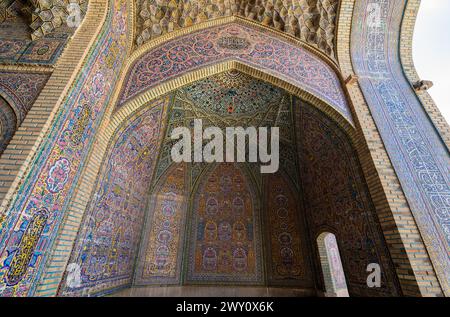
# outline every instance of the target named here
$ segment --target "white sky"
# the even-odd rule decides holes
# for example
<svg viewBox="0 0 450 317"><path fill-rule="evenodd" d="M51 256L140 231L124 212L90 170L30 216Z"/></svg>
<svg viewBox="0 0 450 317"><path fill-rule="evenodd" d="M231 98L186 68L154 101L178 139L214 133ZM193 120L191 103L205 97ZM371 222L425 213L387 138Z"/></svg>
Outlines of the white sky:
<svg viewBox="0 0 450 317"><path fill-rule="evenodd" d="M433 81L434 86L428 91L445 118L450 124L450 0L422 0L415 28L413 43L413 56L416 69L421 79Z"/></svg>

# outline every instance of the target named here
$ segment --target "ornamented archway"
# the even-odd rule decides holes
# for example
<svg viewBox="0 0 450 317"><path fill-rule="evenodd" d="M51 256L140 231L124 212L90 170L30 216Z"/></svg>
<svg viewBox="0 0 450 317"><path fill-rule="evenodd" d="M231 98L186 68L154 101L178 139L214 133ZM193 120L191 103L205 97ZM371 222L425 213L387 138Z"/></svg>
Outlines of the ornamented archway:
<svg viewBox="0 0 450 317"><path fill-rule="evenodd" d="M317 131L326 126L330 129L314 135L331 137L334 142L324 145L322 149L333 148L332 153L342 153L338 139L351 149L351 142L341 128L323 113L279 88L234 71L230 74L220 74L193 83L169 95L151 102L124 121L112 139L121 140L120 134L125 141L111 141L107 153L114 153L117 146L133 154L107 154L104 158L99 179L90 199L90 206L85 215L81 227L84 233L79 234L69 265L80 265L82 285L68 288L69 272L60 285L60 295L103 294L134 285L167 285L185 283L191 285L213 283L302 287L313 291L317 278L313 270L314 252L308 239L314 232L313 227L304 224L314 222L306 208L315 208L306 201L303 208L297 208L300 192L304 200L314 200L309 189L302 189L308 181L297 168L311 155L305 151L298 158L296 138L303 149L306 142L317 143L317 139L305 133L295 134L293 128L303 130L301 117L308 114L317 118L310 118L310 130ZM282 132L281 169L284 176L263 177L249 165L249 174L253 181L243 181L249 177L232 168L218 169L205 173L203 164L184 167L170 164L170 131L177 126L188 125L195 118L202 118L212 125L223 124L278 125ZM389 281L395 281L395 274L390 262L381 231L376 227L376 218L367 189L363 185L356 154L349 149L350 160L345 164L335 157L311 167L320 174L330 168L347 178L351 188L335 186L325 182L312 184L322 194L335 191L328 201L331 205L323 205L328 218L336 217L332 204L343 206L350 219L347 227L339 228L354 233L343 240L347 259L345 270L365 271L366 262L374 261L382 263L383 273ZM149 148L152 139L139 137L138 118L167 107L168 115L144 130L153 131L158 137L144 160L154 165L137 173L147 181L133 179L134 172L122 177L126 167L133 169L134 163L127 163L127 157L134 157L136 162L141 160L140 147ZM352 295L397 294L397 285L386 282L380 290L364 291L365 276L358 273L352 277L350 287ZM127 222L131 215L137 232L144 230L139 256L137 250L141 237L123 233L120 228L132 227ZM226 114L228 95L234 88L236 96L235 112ZM220 180L230 179L230 197L221 196ZM235 249L221 248L222 239L231 238L237 236ZM220 109L210 108L207 97L200 93L206 89ZM241 208L247 216L241 221L232 217L236 208ZM120 275L120 260L129 263L123 267L125 275ZM105 247L111 244L119 247L112 253ZM220 208L221 216L217 219L211 216L214 209L218 213ZM355 260L347 256L356 252L361 255ZM231 189L246 188L241 195ZM225 178L226 170L237 177ZM189 193L193 193L191 203L187 204ZM284 217L290 217L288 229ZM150 206L144 201L150 196ZM333 166L326 164L340 164L345 167ZM255 93L249 100L247 93ZM334 129L341 132L334 137ZM114 209L118 212L113 222ZM252 191L259 193L246 195ZM246 237L242 242L239 237Z"/></svg>
<svg viewBox="0 0 450 317"><path fill-rule="evenodd" d="M192 27L189 33L184 30L165 35L161 41L150 42L136 50L128 62L122 76L124 84L118 95L114 111L118 111L125 106L133 108L134 104L139 103L138 99L143 97L147 98L156 97L152 92L153 88L158 88L160 94L200 79L207 74L212 74L210 66L219 64L229 61L233 61L261 71L301 89L301 94L316 98L326 103L352 123L351 112L334 62L330 60L308 46L289 37L284 38L273 32L240 19L224 19L202 24L196 28ZM203 74L194 75L199 70L207 71Z"/></svg>
<svg viewBox="0 0 450 317"><path fill-rule="evenodd" d="M32 151L34 157L31 164L25 163L15 181L2 205L6 210L0 219L3 231L0 235L2 243L2 260L6 259L3 274L14 275L6 272L17 255L25 259L25 264L16 271L19 277L25 277L15 289L1 284L2 294L6 296L19 296L34 294L37 288L39 294L53 295L69 253L67 245L75 238L87 201L86 197L90 197L100 163L104 157L107 146L117 127L132 113L143 104L155 98L145 98L147 91L129 101L120 111L111 116L115 102L111 103L109 109L105 109L117 81L118 74L125 58L127 45L133 38L124 36L127 31L126 15L127 7L124 1L111 1L115 9L107 16L104 31L99 38L99 44L95 45L69 95L65 98L65 90L51 116L52 122L50 131L46 128L42 129L43 137L39 139ZM323 100L309 87L310 91L302 96L333 118L348 132L361 160L371 163L371 158L363 157L365 141L339 109L331 107L339 105L337 100L329 100L329 105ZM161 98L161 91L167 92L174 88L201 78L190 78L191 74L197 73L207 74L213 66L209 66L190 72L166 82L159 82L148 91ZM22 252L23 246L19 237L24 233L25 226L30 223L40 230L42 224L41 220L50 214L55 216L42 233L32 236L30 252ZM138 55L149 48L166 42L169 37L164 37L146 44L127 60L131 63L124 68L122 73L126 75ZM265 68L261 77L278 79L273 81L286 86L286 81L291 78L280 73L272 72L270 68ZM252 68L233 55L232 60L222 61L222 65ZM385 219L391 219L391 212L384 196L377 199L377 205L384 204L388 206L379 209L389 214ZM174 32L174 37L200 30L204 26L198 26ZM83 140L74 151L65 141L67 136L72 140ZM331 69L339 73L333 62L313 50L320 59L330 64ZM409 262L404 253L395 256L400 263ZM299 46L303 45L278 34L281 40ZM293 85L302 86L304 93L308 88L304 79ZM411 294L418 294L409 281L405 284ZM343 90L340 75L335 75L339 83L339 89ZM421 272L411 273L407 268L409 278ZM88 98L90 102L82 105L84 98ZM51 271L46 269L47 264L55 269ZM58 234L62 232L64 236L64 243ZM56 174L62 174L63 178L57 179ZM81 156L79 148L85 150ZM112 101L118 98L119 88L117 94ZM95 81L95 85L85 84ZM355 109L349 107L350 114ZM383 230L392 230L385 226ZM259 73L253 70L247 72ZM302 91L297 87L297 92Z"/></svg>
<svg viewBox="0 0 450 317"><path fill-rule="evenodd" d="M76 0L69 2L65 1L43 0L3 0L0 4L0 63L11 64L17 65L19 69L23 65L39 65L43 66L54 65L60 56L62 51L77 28L81 23L86 12L89 0Z"/></svg>

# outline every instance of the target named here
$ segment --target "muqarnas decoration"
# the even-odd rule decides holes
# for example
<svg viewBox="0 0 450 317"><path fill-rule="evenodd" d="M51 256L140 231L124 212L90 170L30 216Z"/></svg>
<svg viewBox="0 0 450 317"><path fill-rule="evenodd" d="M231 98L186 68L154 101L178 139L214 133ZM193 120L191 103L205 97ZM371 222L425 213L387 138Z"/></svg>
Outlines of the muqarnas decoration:
<svg viewBox="0 0 450 317"><path fill-rule="evenodd" d="M258 0L254 1L244 0L188 0L138 0L137 5L138 14L137 19L137 35L136 42L139 46L150 40L172 31L222 17L238 16L287 33L316 47L330 56L334 56L335 24L339 0Z"/></svg>

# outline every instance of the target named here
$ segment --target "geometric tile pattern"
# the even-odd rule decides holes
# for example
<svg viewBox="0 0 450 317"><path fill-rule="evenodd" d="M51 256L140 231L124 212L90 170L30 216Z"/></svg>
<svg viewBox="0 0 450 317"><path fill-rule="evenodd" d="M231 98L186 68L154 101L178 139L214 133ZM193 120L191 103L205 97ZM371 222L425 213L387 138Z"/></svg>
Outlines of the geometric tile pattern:
<svg viewBox="0 0 450 317"><path fill-rule="evenodd" d="M184 260L187 267L186 283L200 284L205 283L228 283L237 284L244 283L248 285L263 283L260 218L259 206L257 197L248 178L237 164L229 163L220 163L211 168L202 178L194 194L190 228L188 257Z"/></svg>
<svg viewBox="0 0 450 317"><path fill-rule="evenodd" d="M76 30L66 24L68 12L75 17L76 13L71 9L75 6L79 8L79 4L73 3L69 4L59 0L57 5L51 1L29 1L26 3L20 0L4 0L0 5L0 63L15 64L13 63L49 65L54 64L61 53L70 36ZM30 20L34 20L30 28L29 24ZM85 2L86 5L88 0L77 0ZM81 15L79 19L81 22Z"/></svg>
<svg viewBox="0 0 450 317"><path fill-rule="evenodd" d="M334 287L337 292L347 289L344 272L342 266L342 262L339 254L339 250L335 236L331 234L327 234L324 239L324 242L327 253L329 263L332 271L331 276L333 277Z"/></svg>
<svg viewBox="0 0 450 317"><path fill-rule="evenodd" d="M12 64L16 63L25 64L52 65L56 62L68 40L68 34L52 34L44 38L34 41L19 39L0 39L0 63Z"/></svg>
<svg viewBox="0 0 450 317"><path fill-rule="evenodd" d="M142 237L141 250L138 258L135 276L135 285L161 284L180 284L180 277L183 245L188 200L187 183L187 172L185 164L174 164L163 177L151 196L148 207L146 223Z"/></svg>

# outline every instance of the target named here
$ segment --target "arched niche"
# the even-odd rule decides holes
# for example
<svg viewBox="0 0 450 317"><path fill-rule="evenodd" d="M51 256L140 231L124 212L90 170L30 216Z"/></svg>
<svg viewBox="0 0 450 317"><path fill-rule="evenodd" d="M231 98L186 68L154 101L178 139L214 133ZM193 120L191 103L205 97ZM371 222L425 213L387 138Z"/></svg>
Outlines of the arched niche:
<svg viewBox="0 0 450 317"><path fill-rule="evenodd" d="M218 1L214 0L181 2L160 1L156 3L148 0L138 0L136 6L136 18L135 22L136 36L135 42L139 46L146 42L158 39L175 30L184 29L201 24L207 21L225 19L239 19L288 35L316 48L327 55L334 56L334 40L337 16L340 4L340 0L313 0L261 1Z"/></svg>
<svg viewBox="0 0 450 317"><path fill-rule="evenodd" d="M261 242L252 246L252 242L247 241L247 247L238 248L227 252L232 254L231 263L233 263L233 253L235 251L236 264L244 263L247 258L247 266L242 264L239 268L244 268L243 273L230 272L223 275L205 272L200 268L196 275L195 266L196 261L202 264L209 263L211 271L218 267L219 253L214 249L203 249L202 242L198 243L196 234L191 233L196 230L206 236L206 229L210 228L209 232L211 237L219 236L220 220L215 225L211 222L203 221L193 213L187 219L186 228L190 228L189 234L186 233L182 251L171 253L164 247L160 248L160 252L156 254L150 252L150 261L154 264L158 261L165 262L170 256L176 272L180 266L180 262L183 269L180 273L172 274L174 270L168 270L166 275L162 272L151 272L142 280L142 272L153 264L146 267L145 263L141 266L140 261L147 255L146 242L141 245L141 252L137 256L137 241L146 233L149 238L145 241L153 241L157 244L156 240L161 230L161 221L155 225L148 218L150 214L162 214L162 207L160 210L157 199L155 205L148 205L145 197L151 197L150 187L155 188L164 188L169 175L176 173L172 170L166 168L167 164L161 167L162 175L159 171L160 167L154 160L165 161L167 157L164 153L171 143L166 143L172 125L171 118L176 118L174 126L188 124L187 120L176 121L180 118L178 110L191 111L192 107L206 111L208 107L191 101L188 108L177 106L177 102L185 99L186 90L192 89L193 86L205 87L203 81L208 79L201 79L158 99L148 102L144 102L127 116L123 117L117 114L111 122L105 122L104 129L99 133L97 142L99 146L89 164L99 164L100 169L95 186L90 196L88 208L81 226L81 230L69 264L76 263L83 266L83 258L91 258L93 262L92 269L87 266L85 270L81 269L83 282L83 273L85 280L85 284L68 290L64 284L67 280L68 272L62 283L61 294L105 294L118 288L129 287L141 283L147 285L153 285L158 282L166 285L176 283L181 283L193 285L206 284L219 282L231 285L246 285L260 286L268 284L279 285L286 283L286 280L290 280L289 286L297 285L314 289L314 282L317 278L317 270L314 270L314 256L311 264L305 264L305 268L310 265L310 269L306 268L300 278L295 278L295 265L285 271L292 275L281 281L270 280L267 275L267 270L262 268L261 261L266 261L269 253L264 254ZM338 194L345 198L342 203L357 206L360 201L356 197L363 196L368 205L370 205L370 198L367 189L361 189L364 184L357 155L353 148L352 141L355 136L354 132L347 133L342 126L325 113L315 107L295 96L289 95L285 90L279 97L289 96L288 98L284 98L285 102L271 102L275 111L270 111L269 107L259 109L268 113L277 114L274 118L281 114L284 119L282 130L291 132L290 136L283 141L290 140L292 146L296 145L298 148L305 149L305 145L315 145L322 146L321 139L328 140L324 148L328 148L334 154L344 152L346 160L343 164L346 168L343 173L338 167L336 172L347 174L354 178L357 189L354 196L352 191L348 192L349 187L338 187ZM88 222L102 215L101 208L112 208L120 210L118 215L127 222L129 211L135 210L138 215L135 229L140 232L139 228L145 228L140 237L135 236L125 244L130 247L126 257L121 258L115 253L95 253L102 255L102 259L93 258L89 251L83 251L80 246L87 246L86 240L89 230L95 237L95 227L89 226ZM344 269L355 268L356 272L361 272L361 265L368 259L383 262L384 274L393 274L392 267L389 261L389 255L383 244L383 235L377 228L373 207L368 206L367 213L361 212L361 209L350 210L352 215L367 216L367 225L350 227L350 231L355 239L349 239L345 243L368 241L376 245L372 251L372 244L360 244L361 250L349 244L342 248L345 253ZM133 131L134 121L144 113L158 110L169 108L167 117L161 115L158 126L160 140L152 144L152 149L146 155L146 160L155 165L144 172L140 171L128 180L121 177L121 166L134 167L126 162L128 155L116 155L118 161L112 165L111 149L117 146L126 146L127 151L140 153L137 149L147 145L149 141L140 140L139 133ZM292 182L292 169L283 165L283 170L288 176L279 181L281 185L291 187L285 194L298 202L301 201L305 202L303 210L303 220L306 224L304 228L306 233L305 243L310 245L300 252L315 254L312 245L308 240L313 241L316 228L314 221L308 212L308 207L311 211L313 206L307 200L314 202L315 196L311 196L311 192L305 190L305 183L310 179L309 175L299 173L299 179L295 183L298 191L304 191L301 195L292 190L291 185L286 185ZM255 211L255 201L259 206L257 210L261 211L261 205L267 203L259 198L254 198L261 194L261 188L258 180L254 176L254 170L240 174L245 175L253 175L244 177L251 184L249 193L255 192L250 210ZM200 192L208 192L213 186L201 186L201 181L195 181L195 190L192 189L191 206L197 206L190 209L198 211L198 205L193 204L197 200L206 207L205 197L196 196ZM293 132L305 131L304 118L305 114L311 114L311 122L318 126L311 126L312 131L317 133L311 135L311 139L305 141L300 134ZM305 151L287 153L285 162L296 161L304 163L311 159L310 155L305 155ZM355 279L350 279L349 290L355 295L361 295L366 294L361 290L362 284L362 275L358 275ZM251 212L258 221L252 221L250 225L243 222L236 227L236 232L249 232L248 228L252 226L262 226L261 215L256 216L256 212ZM225 76L229 82L226 86L240 82L239 76L246 76L252 80L248 74L235 75L219 74L222 78L216 80L223 82ZM124 241L122 237L127 237L119 231L114 235L106 236L105 240L120 245ZM390 285L380 290L376 290L366 293L370 295L378 294L386 294L397 290ZM113 203L102 206L95 203L108 192ZM281 264L285 260L284 268L289 268L289 250L284 249L284 258L280 257ZM204 118L216 118L212 122L224 120L224 114L220 113L210 114ZM122 275L115 274L120 266L116 264L120 258L128 264L121 263L126 269ZM338 208L331 209L326 205L327 217L331 217L339 212ZM349 257L350 252L356 251L361 252L362 256L355 261ZM323 173L329 169L324 169L325 165L310 166L315 170ZM132 196L134 186L138 186L141 199L136 200L136 195ZM333 191L334 184L327 184L326 186L318 187L327 191ZM121 139L117 135L123 135L131 141L116 142ZM222 224L223 237L226 236L228 225ZM198 171L193 168L189 177L198 176ZM263 83L269 86L261 91L267 93L271 92L269 83ZM341 162L343 158L331 157L333 162ZM342 230L346 230L345 222L338 224ZM147 211L147 222L148 226L144 226L144 219ZM253 236L257 237L256 231L255 227L250 231L254 232ZM180 241L184 239L180 237L176 244L180 248ZM259 241L263 241L262 234L258 234ZM139 178L146 177L145 185ZM287 244L287 239L281 238L282 243ZM272 90L276 91L281 88L272 86ZM157 187L152 187L156 179L158 183ZM161 238L170 236L166 232ZM112 183L108 185L106 180L110 179ZM200 178L205 182L209 178ZM240 84L235 87L246 87ZM329 126L332 128L320 130ZM136 154L136 159L142 156ZM164 271L164 265L161 265L162 271ZM124 129L127 129L127 133L123 133ZM367 236L368 240L361 240ZM191 252L187 256L184 252ZM175 105L177 109L170 108ZM189 115L187 119L193 119ZM114 228L114 224L108 227ZM249 258L254 262L248 262ZM137 260L137 266L133 265ZM114 231L110 230L107 235ZM250 113L255 114L252 109ZM284 233L279 231L278 235ZM214 90L209 88L209 92ZM199 227L204 228L199 231ZM197 248L197 244L202 246ZM106 145L105 149L101 148ZM96 161L101 158L100 162ZM338 199L337 203L341 203ZM262 255L258 255L260 251Z"/></svg>
<svg viewBox="0 0 450 317"><path fill-rule="evenodd" d="M237 63L249 69L252 75L268 80L274 84L285 82L284 86L292 85L301 89L297 92L310 99L315 98L325 103L352 125L353 121L350 108L342 84L338 69L333 61L293 39L240 20L232 21L221 20L215 22L203 23L199 27L174 31L159 39L147 43L135 51L130 57L122 75L123 86L115 97L114 112L125 113L129 107L131 111L136 110L136 105L144 98L148 100L172 90L227 69L221 65L228 63Z"/></svg>
<svg viewBox="0 0 450 317"><path fill-rule="evenodd" d="M185 233L185 224L188 220L186 216L189 199L188 169L187 164L173 164L164 174L159 180L156 186L151 190L150 199L147 209L146 222L143 229L139 256L136 260L136 269L134 281L134 285L140 286L147 285L168 285L181 283L181 271L183 255L183 249Z"/></svg>
<svg viewBox="0 0 450 317"><path fill-rule="evenodd" d="M301 179L307 225L312 242L323 231L333 232L338 238L339 247L344 270L347 277L348 290L351 296L391 296L400 293L397 276L383 235L369 190L362 171L361 163L349 139L335 123L312 107L302 106L295 108L296 129L299 154ZM374 288L367 287L367 266L371 263L376 263L380 265L382 273L382 282L380 287ZM314 258L316 271L321 272L319 256L316 248L316 254ZM318 285L323 284L319 279Z"/></svg>
<svg viewBox="0 0 450 317"><path fill-rule="evenodd" d="M74 284L70 282L75 278L67 271L60 285L59 294L64 296L85 295L93 293L104 294L113 289L131 285L134 272L134 262L137 255L149 192L148 185L151 181L165 122L167 98L163 98L154 102L146 109L129 118L117 131L109 143L108 151L104 158L101 170L83 218L79 232L68 264L80 267L80 283Z"/></svg>
<svg viewBox="0 0 450 317"><path fill-rule="evenodd" d="M6 147L13 136L17 128L17 121L15 113L13 109L6 101L6 100L0 97L0 156L6 148Z"/></svg>
<svg viewBox="0 0 450 317"><path fill-rule="evenodd" d="M209 168L199 179L192 193L190 234L187 245L189 251L185 264L187 268L186 279L186 284L227 284L262 285L264 282L263 278L261 228L260 199L246 172L237 163L218 163Z"/></svg>

